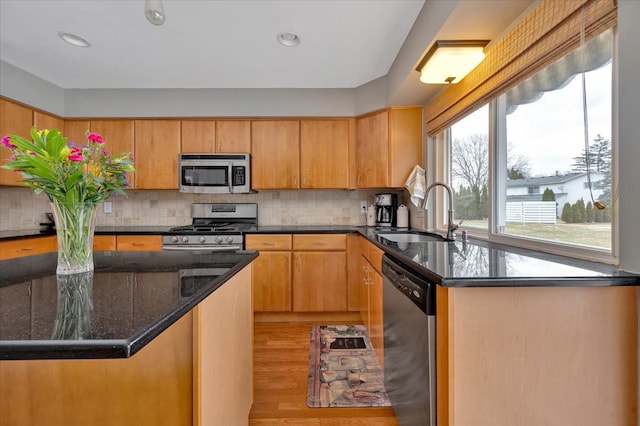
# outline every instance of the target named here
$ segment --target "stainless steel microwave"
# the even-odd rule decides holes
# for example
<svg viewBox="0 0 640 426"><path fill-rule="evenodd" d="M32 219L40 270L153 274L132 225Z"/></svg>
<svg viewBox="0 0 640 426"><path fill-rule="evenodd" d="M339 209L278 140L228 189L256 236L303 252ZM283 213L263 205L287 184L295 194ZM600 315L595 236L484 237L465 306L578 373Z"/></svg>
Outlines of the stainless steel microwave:
<svg viewBox="0 0 640 426"><path fill-rule="evenodd" d="M209 194L240 193L251 193L250 168L250 155L245 153L181 153L179 157L179 191L187 193L205 193Z"/></svg>

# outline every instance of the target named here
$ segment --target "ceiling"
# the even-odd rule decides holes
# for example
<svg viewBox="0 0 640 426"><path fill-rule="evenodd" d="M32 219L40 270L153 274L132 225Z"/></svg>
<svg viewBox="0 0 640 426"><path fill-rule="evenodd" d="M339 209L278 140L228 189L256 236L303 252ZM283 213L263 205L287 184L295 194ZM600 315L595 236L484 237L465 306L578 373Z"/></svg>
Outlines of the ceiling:
<svg viewBox="0 0 640 426"><path fill-rule="evenodd" d="M284 1L266 0L163 0L166 22L160 26L151 25L144 17L145 0L42 0L0 0L0 60L30 73L64 89L163 88L355 88L388 74L407 38L416 22L433 8L446 6L454 10L438 23L440 27L424 33L449 38L495 38L535 0L288 0ZM412 69L435 38L415 41L415 36L408 66L402 72L417 81L417 73ZM81 48L67 44L56 35L61 31L73 33L91 42L91 48ZM283 47L276 42L276 35L281 32L296 33L302 41L298 47Z"/></svg>

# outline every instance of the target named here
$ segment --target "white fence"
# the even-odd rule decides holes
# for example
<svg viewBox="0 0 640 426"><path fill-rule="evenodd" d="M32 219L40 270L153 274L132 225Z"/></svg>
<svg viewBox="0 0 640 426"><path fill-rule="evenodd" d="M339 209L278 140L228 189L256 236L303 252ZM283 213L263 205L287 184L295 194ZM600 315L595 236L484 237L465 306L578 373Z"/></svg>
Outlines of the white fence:
<svg viewBox="0 0 640 426"><path fill-rule="evenodd" d="M556 224L556 201L530 201L526 202L506 202L506 222L529 223L539 223Z"/></svg>

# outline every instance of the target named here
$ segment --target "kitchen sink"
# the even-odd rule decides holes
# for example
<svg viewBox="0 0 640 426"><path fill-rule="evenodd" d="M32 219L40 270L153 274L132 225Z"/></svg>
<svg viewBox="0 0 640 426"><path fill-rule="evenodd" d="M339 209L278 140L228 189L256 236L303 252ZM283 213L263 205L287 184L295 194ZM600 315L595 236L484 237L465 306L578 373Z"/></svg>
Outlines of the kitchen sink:
<svg viewBox="0 0 640 426"><path fill-rule="evenodd" d="M420 243L429 242L444 241L443 237L437 234L429 233L398 232L378 232L377 235L387 240L398 243Z"/></svg>

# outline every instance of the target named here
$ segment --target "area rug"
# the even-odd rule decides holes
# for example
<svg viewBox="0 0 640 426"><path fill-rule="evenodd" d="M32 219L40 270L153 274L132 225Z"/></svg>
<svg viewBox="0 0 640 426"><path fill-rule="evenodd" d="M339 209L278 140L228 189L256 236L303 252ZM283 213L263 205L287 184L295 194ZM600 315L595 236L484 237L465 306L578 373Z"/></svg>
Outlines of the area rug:
<svg viewBox="0 0 640 426"><path fill-rule="evenodd" d="M312 408L321 407L362 407L391 406L384 388L383 374L364 326L358 325L344 325L342 326L314 326L311 331L310 348L310 359L307 395L307 405Z"/></svg>

